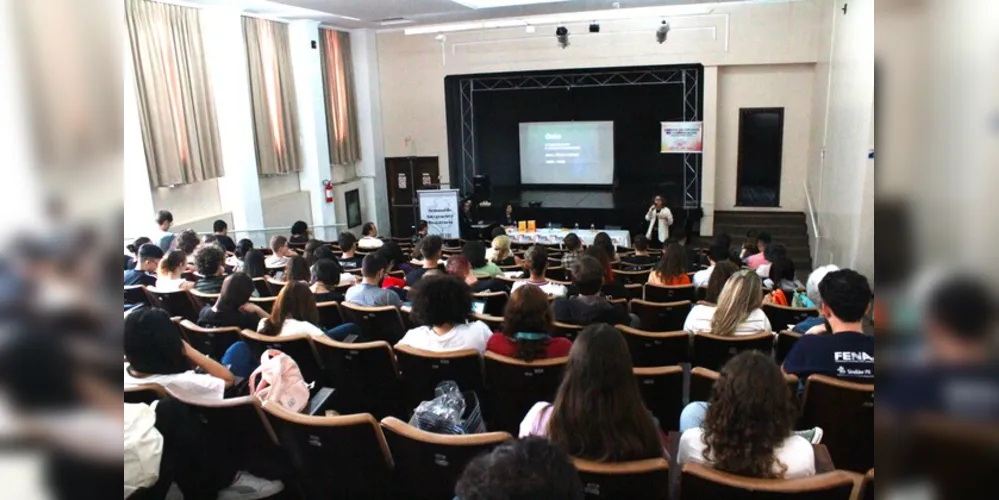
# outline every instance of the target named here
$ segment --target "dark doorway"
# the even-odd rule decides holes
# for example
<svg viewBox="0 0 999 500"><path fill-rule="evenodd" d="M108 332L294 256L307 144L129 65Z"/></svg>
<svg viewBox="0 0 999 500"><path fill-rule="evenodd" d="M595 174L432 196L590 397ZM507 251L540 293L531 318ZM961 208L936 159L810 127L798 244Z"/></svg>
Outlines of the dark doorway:
<svg viewBox="0 0 999 500"><path fill-rule="evenodd" d="M385 158L390 208L390 220L392 228L392 235L396 237L407 237L414 234L419 212L417 190L431 190L440 189L439 163L437 157L404 157L402 158Z"/></svg>
<svg viewBox="0 0 999 500"><path fill-rule="evenodd" d="M750 207L780 207L780 190L782 171L782 156L784 113L784 108L742 108L740 114L738 162L738 175L736 205Z"/></svg>

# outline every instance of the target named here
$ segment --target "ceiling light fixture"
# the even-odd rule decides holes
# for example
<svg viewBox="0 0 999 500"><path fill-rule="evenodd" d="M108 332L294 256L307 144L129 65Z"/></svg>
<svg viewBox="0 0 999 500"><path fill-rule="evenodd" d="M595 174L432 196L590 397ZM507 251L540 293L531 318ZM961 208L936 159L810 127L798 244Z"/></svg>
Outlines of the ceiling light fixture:
<svg viewBox="0 0 999 500"><path fill-rule="evenodd" d="M599 33L600 31L600 25L594 22L589 25L589 32L592 33Z"/></svg>
<svg viewBox="0 0 999 500"><path fill-rule="evenodd" d="M476 10L529 5L552 3L560 3L568 0L451 0L454 2Z"/></svg>
<svg viewBox="0 0 999 500"><path fill-rule="evenodd" d="M570 44L569 39L569 33L568 29L564 26L559 26L556 30L556 36L559 46L563 49L567 48Z"/></svg>
<svg viewBox="0 0 999 500"><path fill-rule="evenodd" d="M668 34L670 30L670 24L664 19L656 32L656 39L659 44L663 44L667 40Z"/></svg>

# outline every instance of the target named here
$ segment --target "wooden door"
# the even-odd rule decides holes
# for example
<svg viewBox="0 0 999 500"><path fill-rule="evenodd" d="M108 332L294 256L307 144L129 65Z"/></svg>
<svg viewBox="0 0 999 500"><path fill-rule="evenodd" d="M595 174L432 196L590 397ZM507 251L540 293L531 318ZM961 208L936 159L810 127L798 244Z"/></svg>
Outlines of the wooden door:
<svg viewBox="0 0 999 500"><path fill-rule="evenodd" d="M417 190L440 189L439 166L438 157L406 157L404 158L386 158L386 168L390 208L390 217L393 236L398 237L407 237L414 234L419 215Z"/></svg>

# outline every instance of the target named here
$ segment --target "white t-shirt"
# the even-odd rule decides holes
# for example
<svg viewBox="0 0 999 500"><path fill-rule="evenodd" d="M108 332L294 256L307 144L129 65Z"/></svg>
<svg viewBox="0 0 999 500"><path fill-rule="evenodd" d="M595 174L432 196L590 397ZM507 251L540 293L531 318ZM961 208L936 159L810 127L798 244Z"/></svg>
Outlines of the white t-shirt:
<svg viewBox="0 0 999 500"><path fill-rule="evenodd" d="M186 283L186 280L182 278L176 279L162 278L158 278L156 282L155 288L160 291L168 292L180 290L182 284Z"/></svg>
<svg viewBox="0 0 999 500"><path fill-rule="evenodd" d="M153 409L144 404L130 404L124 403L124 497L127 498L137 490L141 488L147 488L155 484L159 477L159 472L163 451L163 437L155 427L156 415Z"/></svg>
<svg viewBox="0 0 999 500"><path fill-rule="evenodd" d="M365 249L376 249L380 248L385 244L382 240L372 237L366 236L361 238L358 242L358 248Z"/></svg>
<svg viewBox="0 0 999 500"><path fill-rule="evenodd" d="M279 268L283 268L287 265L288 259L287 257L272 255L265 259L265 267L270 269Z"/></svg>
<svg viewBox="0 0 999 500"><path fill-rule="evenodd" d="M488 342L493 333L486 324L480 321L476 321L468 324L457 325L449 332L443 335L437 335L432 328L424 326L413 329L407 332L397 345L405 345L424 350L436 352L447 352L468 349L473 349L484 353Z"/></svg>
<svg viewBox="0 0 999 500"><path fill-rule="evenodd" d="M558 297L563 297L567 295L567 290L565 286L554 283L548 282L544 284L539 284L533 283L527 280L522 280L514 283L511 289L511 294L522 286L537 286L549 296Z"/></svg>
<svg viewBox="0 0 999 500"><path fill-rule="evenodd" d="M685 322L684 330L690 333L703 332L711 332L711 322L717 307L699 304L692 308ZM757 309L750 313L748 318L737 327L735 335L749 335L757 333L761 331L773 331L768 318L761 309Z"/></svg>
<svg viewBox="0 0 999 500"><path fill-rule="evenodd" d="M696 272L693 277L692 282L695 287L706 287L714 270L715 266L710 267Z"/></svg>
<svg viewBox="0 0 999 500"><path fill-rule="evenodd" d="M124 362L124 388L130 388L148 384L158 385L182 397L190 399L215 401L224 399L225 384L223 380L207 374L197 374L193 370L181 373L166 375L152 375L141 378L132 376L129 371L129 363Z"/></svg>
<svg viewBox="0 0 999 500"><path fill-rule="evenodd" d="M313 336L326 336L325 332L317 326L309 322L287 318L283 324L279 337L301 334L307 334ZM266 318L260 320L258 327L258 332L262 331L265 324Z"/></svg>
<svg viewBox="0 0 999 500"><path fill-rule="evenodd" d="M784 478L789 479L803 478L815 475L815 462L813 446L805 439L795 434L786 439L781 447L775 450L777 461L787 467ZM697 463L712 466L712 459L703 455L706 447L703 441L703 428L694 428L686 431L681 437L678 452L678 463L682 465L686 463ZM779 465L775 462L775 472L779 471Z"/></svg>

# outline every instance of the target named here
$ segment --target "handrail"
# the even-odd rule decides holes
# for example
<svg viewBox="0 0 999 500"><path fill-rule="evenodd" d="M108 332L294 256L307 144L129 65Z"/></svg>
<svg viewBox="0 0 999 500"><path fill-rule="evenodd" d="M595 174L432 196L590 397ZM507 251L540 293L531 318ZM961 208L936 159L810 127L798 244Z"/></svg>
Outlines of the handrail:
<svg viewBox="0 0 999 500"><path fill-rule="evenodd" d="M249 229L235 228L229 228L229 233L246 233L257 232L280 231L285 231L290 233L290 226L286 227L269 227ZM309 225L309 229L320 228L348 228L347 224L340 223L336 224ZM130 243L139 236L126 236L123 240ZM211 232L196 232L200 236L214 234ZM183 227L183 224L175 224L175 227Z"/></svg>
<svg viewBox="0 0 999 500"><path fill-rule="evenodd" d="M809 215L811 221L811 225L816 241L820 238L819 226L817 220L816 213L809 189L807 180L803 180L803 184Z"/></svg>

